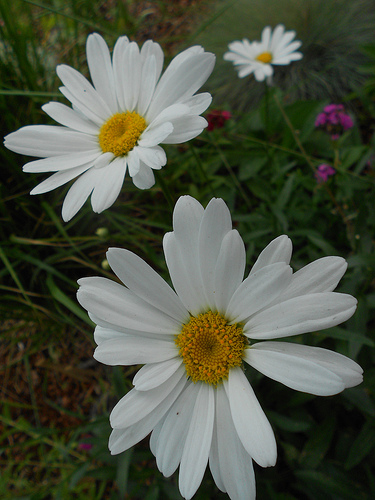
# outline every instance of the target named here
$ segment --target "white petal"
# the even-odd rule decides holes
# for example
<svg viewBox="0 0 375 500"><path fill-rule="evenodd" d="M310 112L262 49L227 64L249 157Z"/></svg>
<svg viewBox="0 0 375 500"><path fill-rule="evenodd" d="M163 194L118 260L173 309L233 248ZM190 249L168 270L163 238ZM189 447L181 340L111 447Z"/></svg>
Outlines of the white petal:
<svg viewBox="0 0 375 500"><path fill-rule="evenodd" d="M173 126L173 132L165 138L162 142L166 144L175 144L182 143L188 141L197 136L204 130L208 123L206 119L200 116L192 116L188 115L177 119L172 122Z"/></svg>
<svg viewBox="0 0 375 500"><path fill-rule="evenodd" d="M155 178L152 169L146 165L141 162L140 165L140 169L138 173L132 177L132 180L135 186L140 189L148 189L152 187L155 183Z"/></svg>
<svg viewBox="0 0 375 500"><path fill-rule="evenodd" d="M141 147L153 147L164 141L173 131L173 126L171 122L167 122L159 125L154 126L150 126L143 132L141 137L138 143Z"/></svg>
<svg viewBox="0 0 375 500"><path fill-rule="evenodd" d="M179 333L180 327L180 323L148 303L123 286L105 278L88 278L79 280L81 286L77 293L77 299L84 308L115 327L118 326L146 332L165 334L174 334Z"/></svg>
<svg viewBox="0 0 375 500"><path fill-rule="evenodd" d="M267 246L260 254L258 258L252 268L250 274L252 274L262 267L278 262L284 262L287 264L289 264L292 253L292 242L286 235L282 235L275 239L270 243Z"/></svg>
<svg viewBox="0 0 375 500"><path fill-rule="evenodd" d="M110 248L107 253L107 259L112 269L124 284L138 296L153 306L181 323L186 322L189 318L189 314L174 291L147 263L135 254L125 249L114 248Z"/></svg>
<svg viewBox="0 0 375 500"><path fill-rule="evenodd" d="M165 151L159 146L144 148L140 146L137 146L137 152L141 161L149 167L157 170L166 165L167 159Z"/></svg>
<svg viewBox="0 0 375 500"><path fill-rule="evenodd" d="M211 73L215 63L215 56L209 52L192 55L179 64L174 68L167 69L157 85L153 99L147 112L147 119L152 121L163 109L173 104L193 95L203 84Z"/></svg>
<svg viewBox="0 0 375 500"><path fill-rule="evenodd" d="M26 155L39 157L60 156L72 153L87 152L92 155L94 151L99 152L97 140L86 134L68 129L66 127L43 125L32 125L23 127L17 131L6 136L4 144L7 148L15 152Z"/></svg>
<svg viewBox="0 0 375 500"><path fill-rule="evenodd" d="M243 280L246 262L246 253L243 241L237 230L232 230L227 233L223 239L218 257L216 263L214 285L214 298L216 309L223 314L224 314L232 296Z"/></svg>
<svg viewBox="0 0 375 500"><path fill-rule="evenodd" d="M189 114L194 115L192 114L199 115L202 113L208 108L212 101L212 96L208 92L204 92L182 100L181 103L189 107Z"/></svg>
<svg viewBox="0 0 375 500"><path fill-rule="evenodd" d="M86 151L82 152L78 152L70 154L66 154L61 156L53 156L39 160L35 160L24 165L23 171L29 173L39 173L68 170L85 165L93 166L95 162L102 154L98 151Z"/></svg>
<svg viewBox="0 0 375 500"><path fill-rule="evenodd" d="M149 363L143 366L137 373L133 379L133 384L138 391L146 391L154 388L163 383L175 373L182 363L182 360L179 356L165 361L156 363L156 362Z"/></svg>
<svg viewBox="0 0 375 500"><path fill-rule="evenodd" d="M119 106L122 111L126 111L125 95L126 89L124 79L124 74L123 70L124 64L124 55L127 47L130 42L127 36L119 37L114 47L112 59L113 63L113 70L115 85L116 93Z"/></svg>
<svg viewBox="0 0 375 500"><path fill-rule="evenodd" d="M173 233L167 233L164 237L163 244L166 261L174 288L185 306L191 314L197 314L203 311L207 306L199 265L198 242L199 229L204 210L202 206L194 199L189 196L182 196L176 203L173 215L173 225L174 229Z"/></svg>
<svg viewBox="0 0 375 500"><path fill-rule="evenodd" d="M143 64L146 64L146 62L149 57L153 57L156 62L156 80L158 80L162 71L163 67L164 59L164 55L163 51L161 47L158 43L154 42L151 40L147 40L143 45L141 51L141 59Z"/></svg>
<svg viewBox="0 0 375 500"><path fill-rule="evenodd" d="M349 295L332 292L325 293L315 293L293 298L265 309L259 313L255 314L244 326L244 333L251 338L258 339L262 339L277 338L310 332L332 327L337 325L349 319L355 312L357 302L355 298Z"/></svg>
<svg viewBox="0 0 375 500"><path fill-rule="evenodd" d="M170 477L176 470L181 460L189 428L194 408L198 393L197 386L189 381L186 388L179 396L170 409L160 430L154 453L156 457L157 466L165 477Z"/></svg>
<svg viewBox="0 0 375 500"><path fill-rule="evenodd" d="M138 45L134 42L130 42L125 49L123 57L123 79L125 102L126 110L133 111L137 105L139 92L141 81L141 60Z"/></svg>
<svg viewBox="0 0 375 500"><path fill-rule="evenodd" d="M107 44L99 34L95 33L88 36L86 45L87 61L92 81L96 90L113 114L118 112L118 106L114 82L114 78L110 54Z"/></svg>
<svg viewBox="0 0 375 500"><path fill-rule="evenodd" d="M154 389L147 391L138 391L134 388L126 394L116 405L112 411L110 417L110 423L113 428L127 428L138 422L151 413L158 405L164 401L177 385L179 382L185 385L186 381L184 369L180 368L176 373L165 382Z"/></svg>
<svg viewBox="0 0 375 500"><path fill-rule="evenodd" d="M179 488L182 496L188 500L192 498L201 483L207 464L212 438L215 411L213 387L210 384L200 383L198 389L198 393L190 423L181 459L179 477Z"/></svg>
<svg viewBox="0 0 375 500"><path fill-rule="evenodd" d="M170 392L160 404L152 411L133 425L123 429L114 429L109 440L109 448L112 455L120 453L128 449L146 437L164 416L168 411L170 407L183 389L187 382L182 378L176 386Z"/></svg>
<svg viewBox="0 0 375 500"><path fill-rule="evenodd" d="M117 199L123 185L126 169L126 163L123 158L115 158L108 166L100 170L101 175L100 182L97 182L92 193L91 200L92 207L94 212L100 213L111 206Z"/></svg>
<svg viewBox="0 0 375 500"><path fill-rule="evenodd" d="M140 169L140 158L138 152L138 147L136 147L128 153L126 157L126 159L128 166L129 174L132 178L133 177L139 173Z"/></svg>
<svg viewBox="0 0 375 500"><path fill-rule="evenodd" d="M244 360L263 374L293 389L316 395L326 396L336 394L348 387L360 384L362 380L362 370L355 362L337 353L320 348L282 342L260 342L245 351Z"/></svg>
<svg viewBox="0 0 375 500"><path fill-rule="evenodd" d="M156 86L157 79L156 70L157 72L156 64L156 60L154 55L150 55L145 61L142 68L141 80L141 84L138 101L137 107L137 111L142 117L146 114L148 107L150 103Z"/></svg>
<svg viewBox="0 0 375 500"><path fill-rule="evenodd" d="M99 130L97 125L80 114L75 110L61 103L57 102L50 102L42 106L42 110L46 113L57 122L65 126L78 131L89 134L94 135L98 134Z"/></svg>
<svg viewBox="0 0 375 500"><path fill-rule="evenodd" d="M78 101L86 108L90 109L99 117L104 120L111 116L112 113L110 108L84 76L73 68L66 65L58 65L56 69L58 76L63 83L65 87L74 97Z"/></svg>
<svg viewBox="0 0 375 500"><path fill-rule="evenodd" d="M224 380L224 387L229 400L232 417L238 435L247 453L262 467L266 467L275 465L277 456L276 441L271 427L245 375L240 367L230 369L228 380Z"/></svg>
<svg viewBox="0 0 375 500"><path fill-rule="evenodd" d="M124 333L120 331L112 329L104 328L100 326L96 326L94 332L94 338L95 342L99 345L103 342L116 338L122 338L124 337Z"/></svg>
<svg viewBox="0 0 375 500"><path fill-rule="evenodd" d="M105 118L102 117L100 111L98 114L95 106L92 108L85 104L87 103L81 101L76 95L67 88L63 86L59 87L59 89L62 94L70 101L74 109L75 110L80 113L89 120L96 124L99 129L107 119L111 116L110 114Z"/></svg>
<svg viewBox="0 0 375 500"><path fill-rule="evenodd" d="M231 500L255 500L255 477L251 458L244 448L239 438L233 422L229 402L223 386L218 386L216 393L216 410L215 415L216 419L214 433L218 442L217 451L217 457L210 455L210 467L213 460L219 461L220 476L226 491Z"/></svg>
<svg viewBox="0 0 375 500"><path fill-rule="evenodd" d="M294 273L290 284L283 294L283 301L300 295L323 292L330 292L334 290L347 269L347 263L343 258L339 257L329 256L317 260L305 266L295 273Z"/></svg>
<svg viewBox="0 0 375 500"><path fill-rule="evenodd" d="M232 225L231 216L228 208L222 199L212 199L207 206L202 217L199 230L198 240L199 262L201 273L201 277L207 302L211 310L215 308L215 272L217 261L219 255L222 242L226 234L232 230Z"/></svg>
<svg viewBox="0 0 375 500"><path fill-rule="evenodd" d="M91 164L90 163L84 165L67 170L56 172L32 189L30 193L31 195L35 195L44 193L55 189L77 177L83 173L90 168Z"/></svg>
<svg viewBox="0 0 375 500"><path fill-rule="evenodd" d="M277 262L261 268L258 271L248 276L241 284L234 293L228 305L225 315L234 323L242 322L258 311L262 309L282 294L283 290L289 285L292 277L292 268L283 262Z"/></svg>
<svg viewBox="0 0 375 500"><path fill-rule="evenodd" d="M157 363L168 360L178 355L178 349L174 342L167 342L156 339L146 339L139 336L138 337L122 334L122 337L115 338L102 342L96 349L94 353L94 358L98 361L109 366L128 365L150 363Z"/></svg>
<svg viewBox="0 0 375 500"><path fill-rule="evenodd" d="M91 168L79 177L70 188L64 200L62 208L62 217L65 222L69 221L81 208L91 193L100 175L98 170Z"/></svg>
<svg viewBox="0 0 375 500"><path fill-rule="evenodd" d="M189 107L183 104L177 103L179 104L174 104L162 110L154 119L150 124L150 128L156 127L156 126L166 122L174 122L172 121L188 114L189 112Z"/></svg>

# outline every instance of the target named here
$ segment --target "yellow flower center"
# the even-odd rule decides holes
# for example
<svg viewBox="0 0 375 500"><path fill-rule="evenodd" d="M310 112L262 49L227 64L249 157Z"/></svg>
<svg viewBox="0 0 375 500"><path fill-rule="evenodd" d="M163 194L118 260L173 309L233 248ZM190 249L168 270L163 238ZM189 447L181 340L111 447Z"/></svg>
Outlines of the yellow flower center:
<svg viewBox="0 0 375 500"><path fill-rule="evenodd" d="M200 381L215 385L228 377L230 368L241 365L244 350L247 344L247 340L238 324L230 325L221 314L210 312L200 314L196 317L191 317L190 321L182 327L181 333L177 336L175 341L179 349L179 353L183 360L187 374L194 383Z"/></svg>
<svg viewBox="0 0 375 500"><path fill-rule="evenodd" d="M264 52L260 54L256 57L257 62L258 61L266 64L271 62L273 58L272 54L269 52Z"/></svg>
<svg viewBox="0 0 375 500"><path fill-rule="evenodd" d="M99 143L103 152L110 152L117 156L124 156L135 147L142 133L146 129L147 124L144 118L135 112L116 113L102 125L99 134Z"/></svg>

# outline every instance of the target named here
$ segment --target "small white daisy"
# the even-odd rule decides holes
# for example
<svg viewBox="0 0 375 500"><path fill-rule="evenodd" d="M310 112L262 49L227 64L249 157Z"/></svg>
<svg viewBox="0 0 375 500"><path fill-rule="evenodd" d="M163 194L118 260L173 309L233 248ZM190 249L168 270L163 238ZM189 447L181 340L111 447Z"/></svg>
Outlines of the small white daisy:
<svg viewBox="0 0 375 500"><path fill-rule="evenodd" d="M238 41L231 42L228 46L230 50L224 54L224 59L233 62L238 71L238 76L242 78L253 73L257 81L262 81L273 76L273 69L272 65L287 65L294 61L300 60L303 56L302 53L295 51L303 44L299 41L292 41L296 35L295 31L285 31L285 27L279 23L272 33L269 25L263 29L260 42L255 41L251 43L245 38L242 42Z"/></svg>
<svg viewBox="0 0 375 500"><path fill-rule="evenodd" d="M207 125L207 121L199 115L206 110L212 99L209 93L195 94L207 79L214 67L215 56L199 46L194 46L177 55L161 77L164 57L160 45L149 40L140 48L125 36L119 38L114 47L112 59L107 45L99 34L91 34L87 40L87 61L93 85L80 73L67 65L57 66L57 73L63 84L59 91L72 103L72 108L57 102L51 102L41 107L45 112L63 126L39 125L26 126L7 136L4 143L7 148L17 153L44 158L26 164L22 169L26 172L55 172L52 176L34 188L30 194L41 194L52 190L78 177L67 194L62 207L63 220L68 221L73 217L91 194L91 202L94 212L99 213L112 205L118 196L127 170L135 185L141 189L150 188L155 182L153 170L161 169L167 162L165 151L158 145L185 142L199 135Z"/></svg>
<svg viewBox="0 0 375 500"><path fill-rule="evenodd" d="M255 483L252 459L264 467L275 465L277 453L274 434L243 370L246 364L291 388L317 395L332 395L362 382L362 368L346 356L321 348L270 340L320 330L334 326L350 318L356 309L356 299L349 295L332 292L348 267L341 257L324 257L293 273L289 264L293 246L287 236L279 236L263 250L247 278L243 279L245 267L245 248L239 233L233 230L230 213L223 200L213 198L205 210L193 197L185 196L178 199L173 216L173 231L165 235L163 243L166 261L175 291L143 260L128 250L111 248L107 255L110 266L125 286L102 277L84 278L79 281L78 300L96 324L95 339L98 345L94 358L108 365L144 365L133 378L134 388L120 400L111 413L110 422L113 429L109 442L110 453L117 454L131 447L151 433L150 446L160 470L167 478L180 466L179 487L183 498L191 499L200 484L208 463L217 486L233 500L255 499Z"/></svg>

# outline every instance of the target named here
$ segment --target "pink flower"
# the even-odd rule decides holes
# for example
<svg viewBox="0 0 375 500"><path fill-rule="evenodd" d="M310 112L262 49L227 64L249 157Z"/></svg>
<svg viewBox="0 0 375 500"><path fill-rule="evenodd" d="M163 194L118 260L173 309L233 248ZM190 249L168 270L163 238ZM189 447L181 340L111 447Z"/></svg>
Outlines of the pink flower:
<svg viewBox="0 0 375 500"><path fill-rule="evenodd" d="M206 118L208 122L207 130L210 131L214 130L216 128L222 128L227 120L231 119L232 117L231 113L228 111L224 111L216 109L207 114Z"/></svg>
<svg viewBox="0 0 375 500"><path fill-rule="evenodd" d="M353 127L354 124L352 119L345 111L345 107L341 104L332 104L325 106L322 113L319 113L315 121L315 126L323 129L330 134L332 140L338 140L340 136L345 131Z"/></svg>
<svg viewBox="0 0 375 500"><path fill-rule="evenodd" d="M328 164L322 164L317 167L317 169L315 173L315 177L318 183L322 183L327 182L328 178L336 173L335 169L331 166Z"/></svg>

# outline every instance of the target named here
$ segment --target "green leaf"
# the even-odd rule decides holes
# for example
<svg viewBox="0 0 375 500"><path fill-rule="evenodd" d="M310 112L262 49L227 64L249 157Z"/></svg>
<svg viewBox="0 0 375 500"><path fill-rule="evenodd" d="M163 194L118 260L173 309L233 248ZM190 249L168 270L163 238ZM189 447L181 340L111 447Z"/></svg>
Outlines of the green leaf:
<svg viewBox="0 0 375 500"><path fill-rule="evenodd" d="M350 450L345 464L345 469L350 470L361 462L374 449L375 445L375 430L373 421L368 421L363 427L360 433L359 433Z"/></svg>

